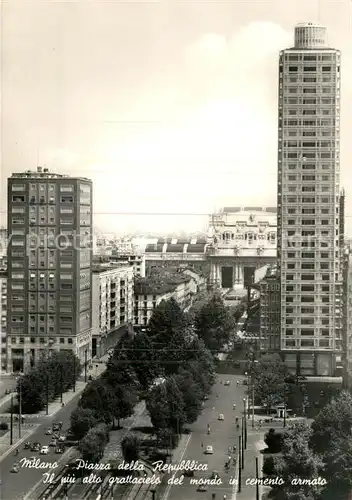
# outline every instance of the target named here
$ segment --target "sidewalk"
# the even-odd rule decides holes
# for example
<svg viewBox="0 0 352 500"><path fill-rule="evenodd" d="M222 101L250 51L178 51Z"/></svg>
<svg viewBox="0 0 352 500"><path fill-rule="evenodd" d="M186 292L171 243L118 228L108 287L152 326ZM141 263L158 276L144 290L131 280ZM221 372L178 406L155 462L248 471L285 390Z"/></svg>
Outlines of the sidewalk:
<svg viewBox="0 0 352 500"><path fill-rule="evenodd" d="M246 483L246 482L256 478L256 457L258 457L258 474L260 479L262 476L263 454L259 451L267 447L264 441L264 432L254 432L249 429L247 439L247 448L244 453L244 468L242 471L241 488L241 492L238 492L238 487L236 495L233 496L233 500L252 500L256 499L256 487L254 481L252 485ZM262 498L262 491L263 487L259 486L259 498Z"/></svg>

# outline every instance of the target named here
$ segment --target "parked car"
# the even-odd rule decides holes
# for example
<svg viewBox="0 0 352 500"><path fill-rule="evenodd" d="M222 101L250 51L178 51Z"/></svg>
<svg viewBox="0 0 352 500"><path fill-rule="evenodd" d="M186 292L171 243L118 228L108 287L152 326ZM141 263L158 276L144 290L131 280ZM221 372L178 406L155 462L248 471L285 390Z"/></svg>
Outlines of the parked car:
<svg viewBox="0 0 352 500"><path fill-rule="evenodd" d="M60 442L64 442L66 440L66 436L64 435L60 435L58 439Z"/></svg>
<svg viewBox="0 0 352 500"><path fill-rule="evenodd" d="M226 382L225 380L224 386L230 386L231 384L231 383L228 379Z"/></svg>
<svg viewBox="0 0 352 500"><path fill-rule="evenodd" d="M30 441L26 441L28 442L25 442L24 447L24 449L30 449L32 445Z"/></svg>
<svg viewBox="0 0 352 500"><path fill-rule="evenodd" d="M45 434L48 435L52 435L53 434L53 430L51 428L47 428L49 429L46 429Z"/></svg>
<svg viewBox="0 0 352 500"><path fill-rule="evenodd" d="M219 414L218 416L218 420L220 421L224 421L224 415L223 414Z"/></svg>
<svg viewBox="0 0 352 500"><path fill-rule="evenodd" d="M57 447L56 445L55 452L57 454L63 454L65 450L65 449L62 445L58 445Z"/></svg>
<svg viewBox="0 0 352 500"><path fill-rule="evenodd" d="M57 439L53 438L52 438L50 443L49 444L50 447L56 447L57 445Z"/></svg>

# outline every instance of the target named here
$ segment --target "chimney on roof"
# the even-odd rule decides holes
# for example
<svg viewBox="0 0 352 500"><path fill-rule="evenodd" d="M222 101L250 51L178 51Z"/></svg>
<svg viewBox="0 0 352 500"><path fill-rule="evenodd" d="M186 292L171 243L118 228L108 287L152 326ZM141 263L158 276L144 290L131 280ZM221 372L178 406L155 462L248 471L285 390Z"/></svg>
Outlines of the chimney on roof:
<svg viewBox="0 0 352 500"><path fill-rule="evenodd" d="M49 169L48 168L44 168L43 171L44 173L48 173L49 171Z"/></svg>
<svg viewBox="0 0 352 500"><path fill-rule="evenodd" d="M42 173L42 167L41 166L37 166L37 173Z"/></svg>

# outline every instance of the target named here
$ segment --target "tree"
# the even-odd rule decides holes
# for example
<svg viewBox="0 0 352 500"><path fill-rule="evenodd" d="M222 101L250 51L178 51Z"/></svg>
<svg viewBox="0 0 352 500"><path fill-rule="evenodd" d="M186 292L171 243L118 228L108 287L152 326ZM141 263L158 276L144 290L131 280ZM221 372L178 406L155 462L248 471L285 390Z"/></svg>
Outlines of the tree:
<svg viewBox="0 0 352 500"><path fill-rule="evenodd" d="M97 463L102 459L104 452L105 447L109 439L109 435L107 427L101 424L91 429L90 429L80 442L78 448L84 460L93 463Z"/></svg>
<svg viewBox="0 0 352 500"><path fill-rule="evenodd" d="M285 401L288 388L285 381L286 368L279 355L273 354L267 354L260 357L257 363L251 363L251 374L254 379L255 389L255 397L259 404L267 407L268 411L273 407Z"/></svg>
<svg viewBox="0 0 352 500"><path fill-rule="evenodd" d="M107 367L101 378L103 382L113 387L119 385L123 385L133 391L139 390L140 385L134 368L129 360L125 359L124 360L122 355L120 360L120 349L116 348L113 355L109 360L107 364Z"/></svg>
<svg viewBox="0 0 352 500"><path fill-rule="evenodd" d="M89 409L99 416L100 420L108 423L113 423L113 414L112 405L115 404L113 388L103 379L96 379L86 386L82 394L79 404L82 408Z"/></svg>
<svg viewBox="0 0 352 500"><path fill-rule="evenodd" d="M281 451L284 439L284 434L280 433L277 433L274 428L271 428L265 435L264 441L268 447L267 452L270 453L278 453Z"/></svg>
<svg viewBox="0 0 352 500"><path fill-rule="evenodd" d="M323 490L322 486L311 483L312 479L317 479L320 477L324 467L323 461L309 448L309 442L312 432L309 426L303 423L300 423L287 430L283 442L281 457L275 457L274 462L274 472L273 476L278 476L284 480L284 484L280 485L274 483L273 488L274 498L278 499L297 500L316 500Z"/></svg>
<svg viewBox="0 0 352 500"><path fill-rule="evenodd" d="M92 428L97 425L98 421L98 417L96 413L91 409L78 406L71 414L70 419L71 425L71 429L73 433L78 439L82 439L88 432Z"/></svg>
<svg viewBox="0 0 352 500"><path fill-rule="evenodd" d="M176 332L184 329L187 323L183 311L174 299L171 299L167 301L161 301L154 310L147 327L147 332L148 336L152 337L155 344L163 345L167 345Z"/></svg>
<svg viewBox="0 0 352 500"><path fill-rule="evenodd" d="M205 346L212 350L218 350L228 339L235 326L235 322L233 317L225 306L221 296L215 294L198 312L195 319L195 330L199 338L203 339Z"/></svg>
<svg viewBox="0 0 352 500"><path fill-rule="evenodd" d="M126 387L121 385L113 386L112 387L106 379L103 378L92 381L85 389L80 400L80 406L83 408L87 408L93 410L96 415L99 415L99 419L107 424L111 422L114 427L116 418L118 422L118 427L120 427L120 419L130 417L133 413L133 408L137 401L136 392L130 387Z"/></svg>
<svg viewBox="0 0 352 500"><path fill-rule="evenodd" d="M195 381L191 372L182 369L175 377L176 383L183 397L184 407L185 419L187 423L192 423L196 421L202 409L202 403L204 395L201 387L198 382Z"/></svg>
<svg viewBox="0 0 352 500"><path fill-rule="evenodd" d="M17 391L21 390L22 396L22 407L24 413L34 413L40 411L44 406L47 399L49 403L63 392L67 391L73 384L74 378L78 378L80 374L81 368L78 358L74 355L72 351L55 351L47 358L42 358L37 363L30 371L19 379L17 385Z"/></svg>
<svg viewBox="0 0 352 500"><path fill-rule="evenodd" d="M149 413L153 427L157 430L160 429L172 429L178 433L180 432L186 420L186 416L184 410L185 406L181 391L179 390L175 377L168 377L164 382L152 388L149 392L146 402L147 409Z"/></svg>
<svg viewBox="0 0 352 500"><path fill-rule="evenodd" d="M310 442L314 451L321 454L326 465L325 474L328 484L323 496L324 500L330 498L332 494L336 500L345 500L352 489L352 477L351 475L352 465L352 395L346 391L342 391L338 397L322 409L317 416L312 425L312 434Z"/></svg>
<svg viewBox="0 0 352 500"><path fill-rule="evenodd" d="M323 493L322 500L328 500L332 498L336 500L346 500L352 492L352 434L346 438L339 437L333 442L331 444L329 451L325 453L324 460L326 465L325 472L325 477L327 481L327 486Z"/></svg>
<svg viewBox="0 0 352 500"><path fill-rule="evenodd" d="M136 393L129 388L120 385L113 388L113 398L109 401L110 409L113 421L113 425L115 425L115 418L117 421L117 425L120 429L120 420L132 416L134 411L134 407L137 402L137 397Z"/></svg>
<svg viewBox="0 0 352 500"><path fill-rule="evenodd" d="M127 363L132 367L143 390L146 390L157 377L161 375L162 369L158 362L155 351L155 347L151 338L147 334L142 332L132 338L129 338L121 344L120 348L115 351L117 359L121 362L122 360Z"/></svg>
<svg viewBox="0 0 352 500"><path fill-rule="evenodd" d="M122 441L121 444L122 449L123 457L126 462L130 463L134 461L136 462L139 458L140 454L140 439L135 435L128 434Z"/></svg>
<svg viewBox="0 0 352 500"><path fill-rule="evenodd" d="M316 417L312 425L313 434L311 440L311 445L316 452L323 454L332 448L332 444L339 438L346 439L351 435L352 423L352 395L346 391L342 391L338 397L322 409Z"/></svg>

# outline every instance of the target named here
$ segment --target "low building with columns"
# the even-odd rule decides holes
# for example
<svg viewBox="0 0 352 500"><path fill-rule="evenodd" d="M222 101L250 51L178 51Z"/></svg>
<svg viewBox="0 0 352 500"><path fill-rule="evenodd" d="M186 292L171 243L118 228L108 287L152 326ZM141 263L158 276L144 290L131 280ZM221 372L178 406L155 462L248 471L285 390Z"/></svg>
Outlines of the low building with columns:
<svg viewBox="0 0 352 500"><path fill-rule="evenodd" d="M276 243L277 221L276 208L244 207L225 207L210 216L208 237L212 241L208 244L207 255L210 266L210 282L223 289L243 288L261 279L266 271L266 266L276 262Z"/></svg>
<svg viewBox="0 0 352 500"><path fill-rule="evenodd" d="M276 247L277 217L276 208L246 207L225 207L210 216L208 233L205 237L189 238L161 238L152 243L147 244L144 250L147 271L154 268L163 267L191 267L200 271L208 277L208 284L224 290L233 289L243 289L251 283L260 281L265 275L267 266L276 263Z"/></svg>

